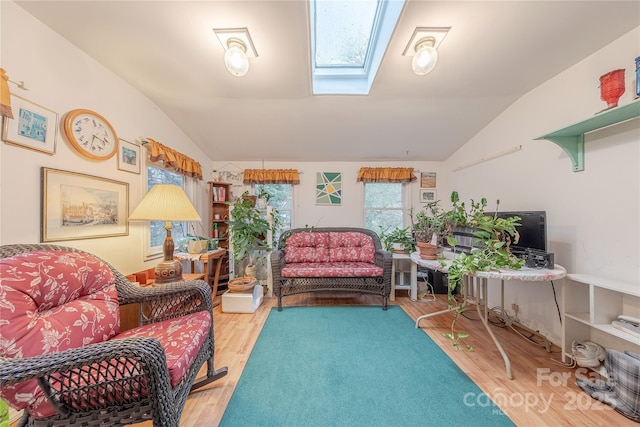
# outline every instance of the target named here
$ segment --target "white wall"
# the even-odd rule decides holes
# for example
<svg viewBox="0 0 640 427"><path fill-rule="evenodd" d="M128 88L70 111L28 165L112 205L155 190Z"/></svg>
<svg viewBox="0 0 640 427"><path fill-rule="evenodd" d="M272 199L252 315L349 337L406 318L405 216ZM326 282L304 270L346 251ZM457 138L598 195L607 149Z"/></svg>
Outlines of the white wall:
<svg viewBox="0 0 640 427"><path fill-rule="evenodd" d="M2 1L0 5L1 21L1 65L13 81L24 80L30 91L23 91L10 83L12 93L57 112L61 123L66 112L78 108L86 108L98 112L111 122L120 138L131 141L141 136L151 137L200 161L206 178L211 171L211 160L164 114L148 99L12 2ZM63 136L59 127L57 134L56 152L53 156L1 143L0 148L0 244L40 242L40 167L48 167L107 178L129 184L129 212L138 204L146 187L144 176L118 170L116 156L106 161L91 161L77 154ZM130 223L129 236L59 242L63 244L83 249L105 258L125 274L155 265L156 261L143 263L143 229L146 223ZM204 220L204 226L208 221L208 187L205 180L197 185L194 202Z"/></svg>
<svg viewBox="0 0 640 427"><path fill-rule="evenodd" d="M420 172L436 172L436 187L447 185L440 173L442 162L371 162L367 163L349 162L268 162L263 165L261 162L229 162L217 161L212 164L214 170L227 170L232 172L246 168L261 169L297 169L300 173L300 184L294 186L294 210L293 227L313 226L318 227L345 226L362 227L364 223L363 210L363 193L364 185L356 180L360 167L410 167L414 169L417 180L410 185L406 193L409 204L417 211L425 205L419 202ZM315 204L317 172L342 172L343 199L341 206L324 206ZM408 215L405 219L406 227L411 223ZM245 185L242 190L249 190Z"/></svg>
<svg viewBox="0 0 640 427"><path fill-rule="evenodd" d="M534 138L583 120L606 107L600 99L599 76L618 68L626 68L626 92L620 100L620 105L630 102L635 94L635 73L634 58L640 55L640 31L639 27L520 98L443 164L443 175L447 175L445 181L465 199L487 197L490 202L500 198L502 211L530 209L547 211L549 251L555 254L556 262L567 268L568 272L608 277L638 284L640 280L640 149L640 119L633 120L585 136L585 171L573 173L571 161L561 148L546 140L535 141ZM548 283L524 283L508 282L505 307L510 308L513 301L520 305L522 318L531 326L549 335L555 342L559 342L560 326L551 287ZM520 151L455 172L455 168L520 145Z"/></svg>

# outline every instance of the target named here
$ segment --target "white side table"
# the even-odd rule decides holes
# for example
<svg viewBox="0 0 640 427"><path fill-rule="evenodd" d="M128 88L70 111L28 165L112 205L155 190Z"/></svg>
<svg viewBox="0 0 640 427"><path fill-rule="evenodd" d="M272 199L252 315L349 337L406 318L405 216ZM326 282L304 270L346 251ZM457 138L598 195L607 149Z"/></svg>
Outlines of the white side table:
<svg viewBox="0 0 640 427"><path fill-rule="evenodd" d="M413 302L417 300L417 264L411 261L410 254L393 253L391 280L391 286L390 301L395 301L395 289L404 290L410 290L410 298ZM404 273L408 270L400 269L399 266L402 260L408 260L410 265L410 284L405 284L405 278ZM395 275L396 271L400 273L398 285L396 284Z"/></svg>

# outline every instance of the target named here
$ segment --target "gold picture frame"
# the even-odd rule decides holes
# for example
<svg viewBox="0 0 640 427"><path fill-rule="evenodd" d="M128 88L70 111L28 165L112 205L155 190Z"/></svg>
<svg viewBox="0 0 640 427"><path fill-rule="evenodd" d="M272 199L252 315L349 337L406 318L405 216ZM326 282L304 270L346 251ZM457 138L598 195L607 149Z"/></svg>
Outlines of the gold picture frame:
<svg viewBox="0 0 640 427"><path fill-rule="evenodd" d="M121 236L129 235L128 218L129 184L104 178L78 173L42 167L41 172L41 242L49 242Z"/></svg>

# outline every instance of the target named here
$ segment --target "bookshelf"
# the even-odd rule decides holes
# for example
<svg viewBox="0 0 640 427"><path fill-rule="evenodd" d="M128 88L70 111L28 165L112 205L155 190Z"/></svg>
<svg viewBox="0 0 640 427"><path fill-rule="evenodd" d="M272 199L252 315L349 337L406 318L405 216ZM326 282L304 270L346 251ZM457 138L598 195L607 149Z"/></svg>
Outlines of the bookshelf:
<svg viewBox="0 0 640 427"><path fill-rule="evenodd" d="M219 247L226 248L227 252L222 261L219 281L227 281L229 277L229 260L228 251L229 247L228 228L229 211L231 196L231 184L224 182L209 181L209 194L210 198L209 207L210 214L209 217L210 221L209 226L209 236L214 238L217 230L218 240Z"/></svg>

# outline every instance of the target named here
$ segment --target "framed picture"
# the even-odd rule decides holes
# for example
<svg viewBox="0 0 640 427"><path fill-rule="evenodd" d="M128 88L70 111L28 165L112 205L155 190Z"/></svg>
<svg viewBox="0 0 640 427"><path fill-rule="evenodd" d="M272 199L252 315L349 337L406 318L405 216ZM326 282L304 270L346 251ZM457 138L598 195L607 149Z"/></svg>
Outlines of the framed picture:
<svg viewBox="0 0 640 427"><path fill-rule="evenodd" d="M118 151L118 169L121 170L133 173L140 174L141 172L140 146L128 141L119 138Z"/></svg>
<svg viewBox="0 0 640 427"><path fill-rule="evenodd" d="M316 205L333 205L331 206L341 205L342 197L341 172L317 172L316 197Z"/></svg>
<svg viewBox="0 0 640 427"><path fill-rule="evenodd" d="M52 155L55 154L57 129L58 114L53 111L15 95L11 95L12 109L14 113L14 118L10 119L5 117L3 121L2 138L7 144L18 146Z"/></svg>
<svg viewBox="0 0 640 427"><path fill-rule="evenodd" d="M422 203L426 203L433 202L437 201L436 192L436 190L432 189L420 189L420 202Z"/></svg>
<svg viewBox="0 0 640 427"><path fill-rule="evenodd" d="M47 242L120 236L128 235L128 183L121 182L89 175L41 167L41 242Z"/></svg>
<svg viewBox="0 0 640 427"><path fill-rule="evenodd" d="M421 175L420 187L423 188L435 188L436 186L436 172L422 172Z"/></svg>

